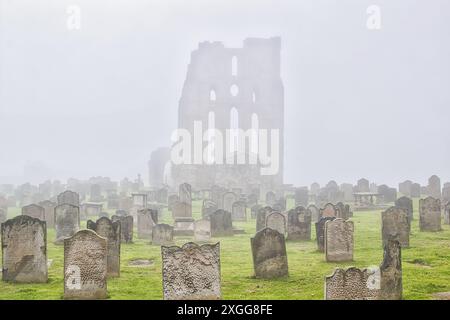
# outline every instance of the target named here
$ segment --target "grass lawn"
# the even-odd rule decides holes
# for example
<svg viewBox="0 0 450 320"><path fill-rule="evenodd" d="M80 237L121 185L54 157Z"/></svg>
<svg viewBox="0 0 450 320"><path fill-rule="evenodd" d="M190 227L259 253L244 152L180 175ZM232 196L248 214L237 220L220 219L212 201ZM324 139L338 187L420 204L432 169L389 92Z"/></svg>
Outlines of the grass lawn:
<svg viewBox="0 0 450 320"><path fill-rule="evenodd" d="M355 242L354 261L350 263L328 263L324 261L324 254L316 251L315 228L312 227L313 240L306 242L287 242L289 277L275 280L262 280L253 278L253 268L250 244L250 237L254 234L256 222L252 218L248 222L234 223L237 227L245 229L246 233L231 237L212 239L221 243L221 257L222 291L223 299L323 299L324 277L332 273L334 268L351 266L366 267L381 264L383 252L381 245L381 211L355 212L353 219L355 226ZM414 199L415 217L410 238L410 248L402 250L404 299L433 299L432 293L450 292L450 225L443 225L443 231L432 233L419 232L418 221L418 199ZM136 239L136 229L133 244L122 244L121 259L121 277L108 280L109 299L162 299L161 255L159 247L148 244L148 240ZM55 233L54 229L48 229L48 258L53 260L49 272L49 282L45 284L13 284L0 281L0 299L61 299L63 292L63 247L54 245ZM149 259L153 261L152 265L145 267L128 266L129 261L135 259ZM194 217L199 219L201 202L196 200L193 204ZM9 218L19 213L19 208L9 208ZM177 246L191 240L188 238L176 238ZM164 211L164 222L172 223L169 213ZM82 221L82 227L86 227L86 221ZM292 208L292 199L288 204Z"/></svg>

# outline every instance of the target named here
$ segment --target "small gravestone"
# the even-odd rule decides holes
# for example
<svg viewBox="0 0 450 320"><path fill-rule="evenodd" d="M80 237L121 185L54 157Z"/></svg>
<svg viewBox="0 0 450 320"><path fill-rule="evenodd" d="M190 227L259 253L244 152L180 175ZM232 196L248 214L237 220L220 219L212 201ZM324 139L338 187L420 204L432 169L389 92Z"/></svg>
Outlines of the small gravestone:
<svg viewBox="0 0 450 320"><path fill-rule="evenodd" d="M409 239L410 227L408 221L407 213L404 209L396 207L392 207L382 213L382 240L384 246L390 240L397 239L400 243L403 248L409 247Z"/></svg>
<svg viewBox="0 0 450 320"><path fill-rule="evenodd" d="M48 279L47 260L47 246L46 225L45 221L25 215L20 215L1 224L2 265L2 280L21 283L46 283Z"/></svg>
<svg viewBox="0 0 450 320"><path fill-rule="evenodd" d="M80 226L80 220L79 207L68 204L63 204L55 207L54 220L55 221L56 237L55 244L63 244L64 239L72 236L79 230Z"/></svg>
<svg viewBox="0 0 450 320"><path fill-rule="evenodd" d="M100 236L92 230L81 230L71 237L64 239L64 299L103 299L107 298L107 239Z"/></svg>
<svg viewBox="0 0 450 320"><path fill-rule="evenodd" d="M194 237L195 241L202 242L209 241L211 238L211 225L210 221L206 219L201 219L203 220L199 220L195 221L194 226Z"/></svg>
<svg viewBox="0 0 450 320"><path fill-rule="evenodd" d="M120 259L121 237L121 225L119 221L112 222L109 218L103 217L94 222L88 219L87 224L87 228L95 231L98 235L107 239L107 275L110 277L120 277Z"/></svg>
<svg viewBox="0 0 450 320"><path fill-rule="evenodd" d="M243 201L237 201L233 203L232 208L232 219L235 221L245 221L247 220L246 213L246 203Z"/></svg>
<svg viewBox="0 0 450 320"><path fill-rule="evenodd" d="M394 240L388 240L384 246L384 254L383 261L380 267L380 274L381 278L380 285L381 286L380 299L385 300L402 300L402 293L403 289L402 284L402 275L401 252L401 245L398 241Z"/></svg>
<svg viewBox="0 0 450 320"><path fill-rule="evenodd" d="M287 241L307 241L311 240L311 216L309 211L308 211L303 207L299 206L294 209L289 210L287 217Z"/></svg>
<svg viewBox="0 0 450 320"><path fill-rule="evenodd" d="M200 246L191 242L180 247L174 246L169 247L161 246L162 261L163 295L165 300L217 300L221 298L220 250L220 244L205 244Z"/></svg>
<svg viewBox="0 0 450 320"><path fill-rule="evenodd" d="M279 212L272 212L267 215L266 220L266 228L269 228L277 231L283 235L287 234L286 233L286 220L284 216L284 215Z"/></svg>
<svg viewBox="0 0 450 320"><path fill-rule="evenodd" d="M288 265L284 235L275 230L266 227L265 229L258 231L252 239L251 237L251 244L254 268L256 278L276 278L286 276L288 275Z"/></svg>
<svg viewBox="0 0 450 320"><path fill-rule="evenodd" d="M329 221L325 222L325 254L327 262L338 262L353 261L353 249L354 243L353 239L354 227L353 221L346 221L337 217L336 219Z"/></svg>
<svg viewBox="0 0 450 320"><path fill-rule="evenodd" d="M315 223L319 221L321 217L320 215L320 211L315 205L311 205L306 209L311 213L309 213L311 217L311 221L314 223Z"/></svg>
<svg viewBox="0 0 450 320"><path fill-rule="evenodd" d="M449 202L445 205L444 210L444 223L448 225L449 223L450 225L450 202Z"/></svg>
<svg viewBox="0 0 450 320"><path fill-rule="evenodd" d="M419 221L420 231L428 231L433 232L441 230L441 204L440 200L430 197L425 198L427 199L420 199L419 204L419 209L420 219Z"/></svg>
<svg viewBox="0 0 450 320"><path fill-rule="evenodd" d="M395 201L395 206L397 207L405 210L407 214L408 220L409 225L413 219L413 201L409 198L404 196L402 197L401 197Z"/></svg>
<svg viewBox="0 0 450 320"><path fill-rule="evenodd" d="M214 237L233 236L233 229L232 222L231 213L221 209L219 209L210 215L211 236Z"/></svg>
<svg viewBox="0 0 450 320"><path fill-rule="evenodd" d="M345 205L342 202L338 202L335 207L336 207L337 211L336 212L338 216L336 217L346 220L350 217L348 217L348 211L347 213Z"/></svg>
<svg viewBox="0 0 450 320"><path fill-rule="evenodd" d="M152 209L141 209L143 210L138 210L137 215L137 220L138 238L143 239L151 239L152 229L155 224L156 224L154 220L153 221Z"/></svg>
<svg viewBox="0 0 450 320"><path fill-rule="evenodd" d="M266 219L268 214L274 210L271 207L267 206L266 207L260 208L258 212L257 211L256 222L256 232L257 232L265 228L266 224Z"/></svg>
<svg viewBox="0 0 450 320"><path fill-rule="evenodd" d="M203 201L202 208L202 216L203 218L207 218L214 212L218 209L218 207L216 203L210 200L207 199Z"/></svg>
<svg viewBox="0 0 450 320"><path fill-rule="evenodd" d="M331 276L327 276L325 280L325 300L378 300L380 292L380 271L378 268L372 269L360 269L355 267L351 267L347 269L336 268Z"/></svg>
<svg viewBox="0 0 450 320"><path fill-rule="evenodd" d="M155 245L170 245L173 243L173 239L174 231L173 227L167 224L157 224L153 227L152 234L152 244Z"/></svg>
<svg viewBox="0 0 450 320"><path fill-rule="evenodd" d="M327 221L331 221L337 218L333 217L324 217L319 220L319 221L315 223L316 234L316 238L318 250L320 252L324 252L325 242L325 225Z"/></svg>
<svg viewBox="0 0 450 320"><path fill-rule="evenodd" d="M74 206L79 207L80 205L80 197L78 193L74 192L68 190L62 193L57 196L57 201L58 205L68 204Z"/></svg>
<svg viewBox="0 0 450 320"><path fill-rule="evenodd" d="M40 220L43 221L45 221L45 210L44 208L40 206L35 204L31 204L22 208L22 215L26 215Z"/></svg>
<svg viewBox="0 0 450 320"><path fill-rule="evenodd" d="M246 202L246 206L251 208L252 207L258 204L258 196L256 194L252 193L247 196Z"/></svg>
<svg viewBox="0 0 450 320"><path fill-rule="evenodd" d="M47 200L45 201L39 202L39 205L44 208L44 212L45 220L47 224L47 228L54 228L55 224L54 219L54 214L56 205L57 204L51 201Z"/></svg>
<svg viewBox="0 0 450 320"><path fill-rule="evenodd" d="M130 215L126 216L120 216L114 215L110 218L113 222L118 221L120 221L121 227L121 242L124 243L132 243L133 241L133 232L134 220L133 216Z"/></svg>
<svg viewBox="0 0 450 320"><path fill-rule="evenodd" d="M234 203L239 200L237 195L235 193L231 192L227 192L223 194L222 201L223 210L227 211L231 213L233 208L233 203Z"/></svg>
<svg viewBox="0 0 450 320"><path fill-rule="evenodd" d="M323 217L336 217L338 216L336 208L333 204L329 203L327 203L324 207L324 208L320 210L320 216Z"/></svg>
<svg viewBox="0 0 450 320"><path fill-rule="evenodd" d="M296 207L300 206L305 207L308 205L309 199L309 192L307 187L301 187L295 189L295 196L294 194L295 200L295 205Z"/></svg>

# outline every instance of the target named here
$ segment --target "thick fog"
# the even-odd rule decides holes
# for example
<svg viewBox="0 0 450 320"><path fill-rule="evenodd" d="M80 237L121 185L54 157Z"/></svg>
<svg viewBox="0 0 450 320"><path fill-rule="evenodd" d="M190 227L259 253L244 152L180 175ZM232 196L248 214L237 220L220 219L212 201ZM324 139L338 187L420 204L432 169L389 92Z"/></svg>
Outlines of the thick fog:
<svg viewBox="0 0 450 320"><path fill-rule="evenodd" d="M170 134L176 128L178 104L191 53L201 41L223 41L228 47L241 47L244 38L281 36L282 76L285 92L285 183L307 185L315 181L323 184L332 179L340 182L354 182L360 177L394 186L401 180L410 179L423 184L431 174L438 174L444 182L450 179L450 2L446 0L340 0L277 1L255 0L190 1L110 0L0 0L0 183L38 182L47 178L85 178L101 175L119 179L125 176L134 177L139 173L147 177L147 165L152 149L170 145ZM371 31L367 26L369 5L378 5L381 11L381 29ZM68 8L72 4L80 7L80 29L67 28Z"/></svg>

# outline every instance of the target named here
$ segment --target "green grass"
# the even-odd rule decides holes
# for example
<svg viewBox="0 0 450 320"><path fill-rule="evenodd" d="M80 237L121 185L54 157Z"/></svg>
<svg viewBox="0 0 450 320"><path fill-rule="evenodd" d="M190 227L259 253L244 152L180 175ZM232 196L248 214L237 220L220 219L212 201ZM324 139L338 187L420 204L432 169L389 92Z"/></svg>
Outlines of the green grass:
<svg viewBox="0 0 450 320"><path fill-rule="evenodd" d="M221 243L222 294L224 299L323 299L324 277L332 273L335 267L346 267L351 266L366 267L380 264L382 259L380 211L355 212L353 219L355 226L355 242L354 261L350 263L326 263L323 254L316 251L315 228L312 227L313 240L306 242L287 242L289 277L275 280L254 279L250 243L250 238L255 232L255 220L239 223L234 223L237 227L245 229L245 234L224 238L212 239ZM433 293L450 291L450 226L443 224L443 231L432 233L418 232L418 214L416 210L410 241L411 248L402 250L404 299L432 299ZM121 261L121 277L108 280L109 299L162 299L161 257L160 247L149 245L147 240L140 240L135 237L135 244L122 244ZM63 247L53 245L55 234L54 229L48 229L48 258L54 260L49 270L49 282L45 284L16 284L0 282L0 299L61 299L63 292ZM129 261L137 258L152 259L154 263L148 267L136 267L128 266ZM193 204L194 218L200 218L200 200ZM186 238L177 238L176 244L180 245L192 239ZM163 221L171 223L170 215L166 210ZM19 213L19 208L9 210L10 217ZM419 202L415 199L415 210ZM292 200L289 203L292 208Z"/></svg>

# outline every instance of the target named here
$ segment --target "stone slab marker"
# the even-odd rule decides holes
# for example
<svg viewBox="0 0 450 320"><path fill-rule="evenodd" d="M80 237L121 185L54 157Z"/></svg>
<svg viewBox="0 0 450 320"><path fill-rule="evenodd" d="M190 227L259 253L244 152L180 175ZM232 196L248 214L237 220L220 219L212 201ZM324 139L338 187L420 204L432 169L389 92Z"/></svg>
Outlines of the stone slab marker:
<svg viewBox="0 0 450 320"><path fill-rule="evenodd" d="M79 207L68 204L63 204L55 207L55 215L54 222L55 220L56 237L55 244L63 244L64 239L72 236L79 230L80 226L80 216Z"/></svg>
<svg viewBox="0 0 450 320"><path fill-rule="evenodd" d="M143 239L151 239L152 229L155 224L156 224L153 219L152 210L153 209L141 209L143 210L138 210L137 215L137 221L138 227L137 225L138 233L138 238Z"/></svg>
<svg viewBox="0 0 450 320"><path fill-rule="evenodd" d="M287 241L296 241L300 240L307 241L311 240L311 218L310 211L308 211L303 207L299 206L294 209L289 210L288 214L287 225Z"/></svg>
<svg viewBox="0 0 450 320"><path fill-rule="evenodd" d="M327 221L331 221L337 218L333 217L324 217L319 220L319 222L315 223L316 235L316 240L319 253L320 252L324 252L325 250L325 225Z"/></svg>
<svg viewBox="0 0 450 320"><path fill-rule="evenodd" d="M256 233L254 237L251 240L251 244L254 268L255 276L258 278L274 278L288 276L288 265L284 235L275 230L268 228L266 228Z"/></svg>
<svg viewBox="0 0 450 320"><path fill-rule="evenodd" d="M45 221L25 215L20 215L1 224L2 265L2 280L21 283L46 283L48 279L47 260L47 242L46 225Z"/></svg>
<svg viewBox="0 0 450 320"><path fill-rule="evenodd" d="M232 204L232 219L235 221L245 221L247 220L246 211L246 203L243 201L237 201Z"/></svg>
<svg viewBox="0 0 450 320"><path fill-rule="evenodd" d="M210 221L206 219L201 219L203 220L199 220L195 221L194 226L194 237L195 241L201 242L208 241L211 239L211 225Z"/></svg>
<svg viewBox="0 0 450 320"><path fill-rule="evenodd" d="M107 298L107 239L100 236L92 230L81 230L71 237L64 239L64 299L103 299Z"/></svg>
<svg viewBox="0 0 450 320"><path fill-rule="evenodd" d="M338 218L330 221L326 221L325 226L325 254L327 262L338 262L353 261L353 249L354 243L353 239L354 227L353 221L346 221L342 219Z"/></svg>
<svg viewBox="0 0 450 320"><path fill-rule="evenodd" d="M378 300L380 293L380 271L378 268L374 269L360 269L355 267L351 267L347 269L342 269L338 268L334 270L333 274L325 278L325 300Z"/></svg>
<svg viewBox="0 0 450 320"><path fill-rule="evenodd" d="M311 217L311 221L314 223L318 222L320 219L321 218L320 214L320 210L314 205L309 205L307 209L310 213Z"/></svg>
<svg viewBox="0 0 450 320"><path fill-rule="evenodd" d="M419 221L420 231L429 231L433 232L441 230L441 204L440 200L430 197L425 198L427 199L419 199L419 211L420 219Z"/></svg>
<svg viewBox="0 0 450 320"><path fill-rule="evenodd" d="M280 214L282 213L274 211L267 215L266 220L266 227L272 229L277 230L280 234L285 235L286 233L286 220L283 214Z"/></svg>
<svg viewBox="0 0 450 320"><path fill-rule="evenodd" d="M407 212L402 208L396 207L392 207L382 213L382 235L383 247L389 241L387 240L397 239L403 248L409 247L409 242L410 226L408 221Z"/></svg>
<svg viewBox="0 0 450 320"><path fill-rule="evenodd" d="M191 242L185 244L181 247L173 246L169 247L161 246L162 260L163 294L165 300L216 300L221 299L221 284L220 261L220 244L205 244L200 246Z"/></svg>
<svg viewBox="0 0 450 320"><path fill-rule="evenodd" d="M108 217L102 217L95 222L88 220L87 223L87 228L95 231L98 235L107 239L107 277L120 277L120 260L121 238L121 225L119 221L112 222Z"/></svg>
<svg viewBox="0 0 450 320"><path fill-rule="evenodd" d="M388 240L384 247L384 254L383 261L380 267L381 283L380 281L381 290L380 295L380 299L387 300L401 300L403 288L402 287L402 274L401 251L401 246L399 242L395 240Z"/></svg>
<svg viewBox="0 0 450 320"><path fill-rule="evenodd" d="M408 222L410 223L413 219L413 201L409 198L404 196L402 197L401 197L395 201L395 206L403 209L407 212Z"/></svg>
<svg viewBox="0 0 450 320"><path fill-rule="evenodd" d="M45 214L45 220L47 223L47 228L53 228L55 227L54 214L55 211L54 211L57 204L51 201L47 200L39 203L40 206L44 208Z"/></svg>
<svg viewBox="0 0 450 320"><path fill-rule="evenodd" d="M235 193L231 192L227 192L223 194L222 200L223 210L230 212L232 212L232 209L233 203L239 200L237 195Z"/></svg>
<svg viewBox="0 0 450 320"><path fill-rule="evenodd" d="M43 221L45 221L45 210L44 208L40 206L35 204L31 204L22 208L22 215L26 215L40 220Z"/></svg>
<svg viewBox="0 0 450 320"><path fill-rule="evenodd" d="M256 217L256 232L257 232L265 228L266 224L266 218L269 213L273 211L273 210L271 207L267 206L258 210Z"/></svg>
<svg viewBox="0 0 450 320"><path fill-rule="evenodd" d="M192 189L191 185L187 183L184 183L179 185L179 201L184 203L191 204L192 200Z"/></svg>
<svg viewBox="0 0 450 320"><path fill-rule="evenodd" d="M67 191L64 192L58 195L57 198L58 205L68 204L79 207L80 205L80 198L78 193L67 190Z"/></svg>
<svg viewBox="0 0 450 320"><path fill-rule="evenodd" d="M205 218L209 218L209 215L216 211L218 208L217 204L214 202L210 200L207 199L203 201L202 208L202 217Z"/></svg>
<svg viewBox="0 0 450 320"><path fill-rule="evenodd" d="M153 227L152 234L152 244L155 245L169 245L173 243L174 228L171 226L167 224L157 224Z"/></svg>
<svg viewBox="0 0 450 320"><path fill-rule="evenodd" d="M336 217L338 216L336 207L332 204L331 203L327 203L324 207L324 208L320 210L320 216L323 217Z"/></svg>
<svg viewBox="0 0 450 320"><path fill-rule="evenodd" d="M221 209L219 209L210 215L211 236L214 237L233 236L233 231L231 213Z"/></svg>
<svg viewBox="0 0 450 320"><path fill-rule="evenodd" d="M118 221L120 221L121 227L121 242L124 243L132 243L133 241L133 232L134 220L133 216L129 215L125 216L120 216L114 215L110 218L113 222Z"/></svg>

